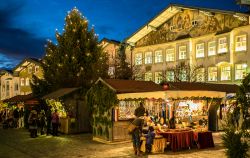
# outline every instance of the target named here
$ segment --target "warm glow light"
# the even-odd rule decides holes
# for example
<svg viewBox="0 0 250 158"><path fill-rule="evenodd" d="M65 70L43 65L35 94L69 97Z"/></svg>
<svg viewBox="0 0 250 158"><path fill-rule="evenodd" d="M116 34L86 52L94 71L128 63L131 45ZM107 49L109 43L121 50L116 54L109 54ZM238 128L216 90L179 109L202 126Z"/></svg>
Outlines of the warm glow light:
<svg viewBox="0 0 250 158"><path fill-rule="evenodd" d="M244 67L242 68L247 68L247 64L246 63L242 65Z"/></svg>

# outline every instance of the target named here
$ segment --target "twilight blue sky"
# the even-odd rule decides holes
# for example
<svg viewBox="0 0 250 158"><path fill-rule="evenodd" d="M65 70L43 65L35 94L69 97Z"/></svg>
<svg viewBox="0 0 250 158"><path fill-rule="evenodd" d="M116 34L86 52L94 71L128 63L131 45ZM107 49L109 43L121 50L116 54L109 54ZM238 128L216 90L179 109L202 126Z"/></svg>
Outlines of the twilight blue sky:
<svg viewBox="0 0 250 158"><path fill-rule="evenodd" d="M69 11L76 6L89 21L90 25L94 25L96 33L99 34L99 41L104 37L120 41L126 38L135 32L139 28L159 13L171 3L189 5L187 6L192 6L230 10L239 11L245 9L235 4L235 0L1 0L0 5L0 68L12 68L18 64L23 59L29 57L41 58L44 54L44 46L47 39L55 40L55 29L58 29L61 33L64 23L65 25L64 19L68 11Z"/></svg>

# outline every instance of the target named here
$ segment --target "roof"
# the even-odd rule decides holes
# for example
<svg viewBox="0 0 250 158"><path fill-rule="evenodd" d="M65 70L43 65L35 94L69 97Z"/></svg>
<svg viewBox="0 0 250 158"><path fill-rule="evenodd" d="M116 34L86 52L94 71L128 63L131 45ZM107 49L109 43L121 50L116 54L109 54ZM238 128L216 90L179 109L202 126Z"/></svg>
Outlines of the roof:
<svg viewBox="0 0 250 158"><path fill-rule="evenodd" d="M208 83L190 82L168 82L169 86L168 90L191 90L210 91L224 92L229 93L236 93L239 87L238 85L230 84L218 84Z"/></svg>
<svg viewBox="0 0 250 158"><path fill-rule="evenodd" d="M38 65L41 65L41 61L39 59L33 58L27 58L25 59L14 68L13 71L20 71L25 67L29 65L30 63L34 63Z"/></svg>
<svg viewBox="0 0 250 158"><path fill-rule="evenodd" d="M48 94L42 97L42 99L58 99L66 95L70 94L75 91L79 89L80 88L62 88L58 90Z"/></svg>
<svg viewBox="0 0 250 158"><path fill-rule="evenodd" d="M130 93L141 92L145 92L162 91L163 90L162 86L159 85L151 81L143 81L129 80L111 79L101 79L99 78L96 83L99 81L103 82L104 83L112 89L116 91L118 93Z"/></svg>
<svg viewBox="0 0 250 158"><path fill-rule="evenodd" d="M3 100L3 102L7 102L11 103L18 102L24 102L28 100L34 99L35 98L32 93L31 94L25 95L18 95L7 99Z"/></svg>
<svg viewBox="0 0 250 158"><path fill-rule="evenodd" d="M104 38L98 43L101 43L102 41L106 41L110 43L119 44L120 44L120 42L116 40Z"/></svg>
<svg viewBox="0 0 250 158"><path fill-rule="evenodd" d="M197 10L203 12L207 12L229 14L237 16L249 16L249 14L245 13L238 12L225 10L213 9L199 7L195 7L187 6L176 4L171 4L167 7L161 12L153 18L147 23L136 31L136 32L126 39L127 43L133 45L139 40L148 34L152 31L154 31L160 26L168 20L178 13L183 11L183 9Z"/></svg>
<svg viewBox="0 0 250 158"><path fill-rule="evenodd" d="M13 75L13 74L12 70L4 69L0 69L0 76L1 76L7 73Z"/></svg>

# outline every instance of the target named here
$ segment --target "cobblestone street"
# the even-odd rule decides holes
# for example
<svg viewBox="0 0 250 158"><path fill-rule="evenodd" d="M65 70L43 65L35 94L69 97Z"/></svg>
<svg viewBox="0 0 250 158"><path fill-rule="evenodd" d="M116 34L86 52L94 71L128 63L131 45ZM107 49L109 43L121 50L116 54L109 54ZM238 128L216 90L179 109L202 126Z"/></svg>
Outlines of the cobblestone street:
<svg viewBox="0 0 250 158"><path fill-rule="evenodd" d="M78 157L95 158L110 157L119 158L134 157L131 143L115 144L104 144L92 141L90 134L68 135L60 135L59 137L45 136L40 136L37 138L30 138L27 130L23 129L8 129L6 130L0 129L0 158L46 158L50 157L63 158L74 158ZM224 147L223 149L219 132L214 134L215 148L200 150L194 148L190 150L175 152L168 150L163 154L158 154L146 156L141 156L143 157L156 158L154 157L161 158L167 157L170 158L212 158L222 158L226 157L224 153Z"/></svg>

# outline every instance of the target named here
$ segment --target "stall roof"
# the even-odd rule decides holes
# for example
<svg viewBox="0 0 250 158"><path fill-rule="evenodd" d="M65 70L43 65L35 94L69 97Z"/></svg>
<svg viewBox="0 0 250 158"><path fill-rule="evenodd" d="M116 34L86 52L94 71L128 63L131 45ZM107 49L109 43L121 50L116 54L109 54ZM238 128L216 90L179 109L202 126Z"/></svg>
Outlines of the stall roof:
<svg viewBox="0 0 250 158"><path fill-rule="evenodd" d="M114 90L118 93L128 93L145 92L161 91L163 90L162 86L159 85L151 81L143 81L129 80L111 79L101 79L100 77L97 81L97 82L100 81L102 82Z"/></svg>
<svg viewBox="0 0 250 158"><path fill-rule="evenodd" d="M42 97L42 99L57 99L69 94L79 89L80 88L62 88L58 90L48 94Z"/></svg>
<svg viewBox="0 0 250 158"><path fill-rule="evenodd" d="M185 91L186 90L190 90L195 91L193 90L208 91L214 91L221 92L232 93L236 93L239 87L238 85L230 84L217 84L207 83L189 82L168 82L169 86L168 90L181 90Z"/></svg>
<svg viewBox="0 0 250 158"><path fill-rule="evenodd" d="M16 102L24 102L28 100L34 99L35 98L31 92L31 94L25 95L19 95L6 99L2 101L4 102L8 103L7 102L11 103Z"/></svg>

